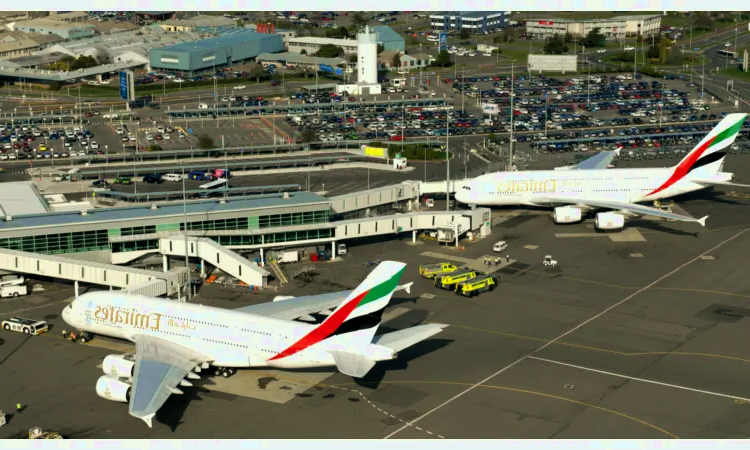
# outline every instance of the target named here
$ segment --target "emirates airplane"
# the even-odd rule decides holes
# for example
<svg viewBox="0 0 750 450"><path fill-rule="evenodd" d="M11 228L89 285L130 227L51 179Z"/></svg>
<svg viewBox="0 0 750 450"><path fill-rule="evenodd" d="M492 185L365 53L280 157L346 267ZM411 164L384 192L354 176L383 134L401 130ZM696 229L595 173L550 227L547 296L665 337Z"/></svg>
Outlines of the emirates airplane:
<svg viewBox="0 0 750 450"><path fill-rule="evenodd" d="M171 394L182 394L177 386L192 386L188 379L199 379L201 370L214 366L226 374L238 368L269 367L287 369L335 366L341 373L358 378L366 375L376 362L395 359L398 352L438 333L448 325L426 324L376 336L383 312L395 291L402 290L410 291L411 284L397 286L406 264L387 260L379 264L355 290L302 297L277 296L272 302L231 310L110 291L91 292L80 296L64 309L62 315L66 323L83 331L129 340L135 343L135 355L107 355L102 365L104 375L96 383L96 393L105 399L129 403L129 414L143 420L151 428L153 417ZM316 312L327 316L322 323L315 325L294 320L311 320Z"/></svg>
<svg viewBox="0 0 750 450"><path fill-rule="evenodd" d="M742 127L747 113L728 114L677 166L669 168L608 168L614 156L619 150L601 153L575 166L548 170L491 173L480 176L470 181L455 193L455 199L459 202L470 205L505 205L554 206L553 218L556 223L569 223L580 222L584 213L593 210L611 210L596 213L595 225L600 229L622 229L626 217L650 215L680 221L697 222L704 226L708 216L698 219L638 204L640 202L652 202L717 185L744 187L750 186L732 183L733 174L722 172L726 150L733 143Z"/></svg>

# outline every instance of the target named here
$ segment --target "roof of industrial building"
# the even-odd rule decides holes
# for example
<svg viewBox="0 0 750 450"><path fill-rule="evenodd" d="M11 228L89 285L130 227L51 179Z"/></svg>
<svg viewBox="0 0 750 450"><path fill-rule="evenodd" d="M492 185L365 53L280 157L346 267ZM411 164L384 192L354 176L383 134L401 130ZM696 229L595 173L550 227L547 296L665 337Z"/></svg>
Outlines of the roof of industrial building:
<svg viewBox="0 0 750 450"><path fill-rule="evenodd" d="M231 199L224 203L214 200L192 202L185 204L159 204L158 209L153 209L149 206L144 206L88 210L86 215L76 212L43 213L37 212L14 216L12 221L0 221L0 230L36 227L58 227L62 225L98 222L121 222L127 220L138 220L173 215L182 215L185 207L187 214L200 214L280 207L290 205L299 205L319 203L330 203L327 198L314 193L302 191L288 194L289 198L284 198L279 194L259 195L244 199ZM30 194L26 193L21 202L8 202L9 208L18 203L32 203ZM8 195L9 189L4 189L5 194L0 199L0 205L5 208L5 198L12 199L18 198Z"/></svg>
<svg viewBox="0 0 750 450"><path fill-rule="evenodd" d="M348 46L357 46L358 44L356 39L338 39L334 38L314 37L295 37L290 39L290 43L304 43L318 45L324 45L329 44L339 46L345 45Z"/></svg>
<svg viewBox="0 0 750 450"><path fill-rule="evenodd" d="M389 26L372 26L372 31L376 33L377 37L377 41L383 42L404 41L404 38Z"/></svg>
<svg viewBox="0 0 750 450"><path fill-rule="evenodd" d="M540 21L544 21L554 23L596 23L617 22L621 22L625 21L624 16L607 18L595 19L569 19L547 18L541 19L537 18L531 19L526 20L527 23L532 23Z"/></svg>
<svg viewBox="0 0 750 450"><path fill-rule="evenodd" d="M19 68L17 64L12 62L0 61L0 76L23 78L31 80L60 81L85 78L85 77L128 69L144 65L145 63L141 61L128 61L108 64L91 68L83 69L80 71L67 72L24 68Z"/></svg>
<svg viewBox="0 0 750 450"><path fill-rule="evenodd" d="M273 35L258 33L251 30L243 29L238 29L237 31L219 36L209 38L192 42L188 42L167 47L160 48L159 50L174 52L186 52L203 51L217 48L223 46L229 46L238 44L253 40L258 40L265 39Z"/></svg>
<svg viewBox="0 0 750 450"><path fill-rule="evenodd" d="M187 19L166 20L161 24L167 25L187 27L224 26L234 25L235 20L220 16L198 15Z"/></svg>
<svg viewBox="0 0 750 450"><path fill-rule="evenodd" d="M256 57L256 61L282 61L286 63L299 64L314 64L337 65L346 63L346 60L339 58L327 58L317 57L288 52L283 52L276 54L262 53Z"/></svg>
<svg viewBox="0 0 750 450"><path fill-rule="evenodd" d="M14 67L10 64L15 64L15 67L29 67L51 64L59 61L64 57L69 55L61 53L49 53L51 54L35 55L18 58L10 59L2 62L2 65L8 67Z"/></svg>
<svg viewBox="0 0 750 450"><path fill-rule="evenodd" d="M34 28L53 30L68 30L81 29L94 28L93 25L81 22L70 22L53 20L48 18L36 19L25 21L20 21L15 23L15 27Z"/></svg>
<svg viewBox="0 0 750 450"><path fill-rule="evenodd" d="M22 182L13 182L3 183L3 189L0 190L0 208L3 212L3 215L11 215L9 216L36 214L44 214L50 212L45 199L41 196L34 183L30 181L24 181Z"/></svg>

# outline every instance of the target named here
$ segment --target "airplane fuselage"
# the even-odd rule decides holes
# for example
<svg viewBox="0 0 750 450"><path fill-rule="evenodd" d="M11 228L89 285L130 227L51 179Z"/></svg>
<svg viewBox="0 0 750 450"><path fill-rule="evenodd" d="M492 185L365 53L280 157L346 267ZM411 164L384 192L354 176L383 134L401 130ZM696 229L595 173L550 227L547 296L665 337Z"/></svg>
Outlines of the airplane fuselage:
<svg viewBox="0 0 750 450"><path fill-rule="evenodd" d="M674 169L670 168L619 168L602 170L546 170L490 173L478 177L456 192L456 200L466 204L489 205L534 205L533 201L535 197L555 198L556 196L567 198L575 197L633 203L658 200L702 189L706 186L691 182L687 177L667 187L661 188L669 178Z"/></svg>
<svg viewBox="0 0 750 450"><path fill-rule="evenodd" d="M85 293L77 299L63 313L64 321L82 331L133 341L136 335L148 335L157 337L200 353L216 366L227 367L260 367L297 368L330 366L336 364L328 351L337 343L325 340L289 356L268 361L314 329L313 325L292 321L282 320L219 308L114 292L103 292Z"/></svg>

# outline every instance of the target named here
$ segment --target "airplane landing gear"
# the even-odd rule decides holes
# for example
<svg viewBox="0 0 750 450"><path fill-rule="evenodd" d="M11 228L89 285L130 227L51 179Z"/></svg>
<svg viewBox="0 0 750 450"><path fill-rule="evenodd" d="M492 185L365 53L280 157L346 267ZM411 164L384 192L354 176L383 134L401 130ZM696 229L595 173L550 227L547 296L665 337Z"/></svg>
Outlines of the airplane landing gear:
<svg viewBox="0 0 750 450"><path fill-rule="evenodd" d="M221 375L225 378L228 378L236 373L236 369L232 368L216 367L213 373L217 376Z"/></svg>

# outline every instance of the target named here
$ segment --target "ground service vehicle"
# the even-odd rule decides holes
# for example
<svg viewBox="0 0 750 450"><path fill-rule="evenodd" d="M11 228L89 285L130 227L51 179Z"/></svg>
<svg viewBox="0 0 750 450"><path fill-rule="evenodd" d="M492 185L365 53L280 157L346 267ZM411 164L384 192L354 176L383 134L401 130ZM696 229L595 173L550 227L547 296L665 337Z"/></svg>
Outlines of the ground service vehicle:
<svg viewBox="0 0 750 450"><path fill-rule="evenodd" d="M456 266L452 264L443 262L445 263L422 265L419 268L419 274L424 277L428 279L433 279L436 275L448 273L458 270Z"/></svg>
<svg viewBox="0 0 750 450"><path fill-rule="evenodd" d="M456 283L456 293L468 297L473 297L483 292L494 290L497 284L497 280L495 277L487 276L481 276L462 282Z"/></svg>
<svg viewBox="0 0 750 450"><path fill-rule="evenodd" d="M128 185L132 183L132 182L131 178L127 177L119 177L112 181L116 184Z"/></svg>
<svg viewBox="0 0 750 450"><path fill-rule="evenodd" d="M28 295L28 288L24 285L4 285L0 287L0 297L4 298L13 297L17 297L21 295Z"/></svg>
<svg viewBox="0 0 750 450"><path fill-rule="evenodd" d="M443 275L436 276L434 280L435 286L443 289L454 290L457 283L466 281L475 278L478 274L478 272L470 269L466 269L457 271Z"/></svg>
<svg viewBox="0 0 750 450"><path fill-rule="evenodd" d="M38 335L48 331L48 325L46 321L35 321L35 320L18 317L13 317L2 322L2 326L4 330L22 332L29 335Z"/></svg>

